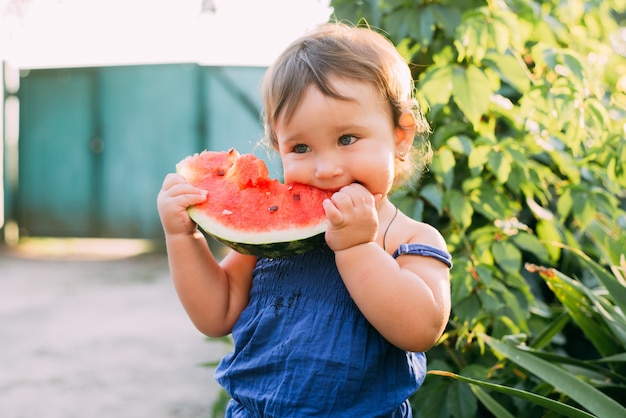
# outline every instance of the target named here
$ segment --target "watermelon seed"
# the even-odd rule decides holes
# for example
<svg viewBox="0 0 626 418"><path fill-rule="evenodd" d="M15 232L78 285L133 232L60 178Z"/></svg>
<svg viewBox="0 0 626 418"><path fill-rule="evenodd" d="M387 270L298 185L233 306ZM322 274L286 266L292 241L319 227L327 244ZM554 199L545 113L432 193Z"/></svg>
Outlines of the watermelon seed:
<svg viewBox="0 0 626 418"><path fill-rule="evenodd" d="M224 176L225 174L225 173L222 169L218 169L217 171L217 175L220 176Z"/></svg>
<svg viewBox="0 0 626 418"><path fill-rule="evenodd" d="M300 199L300 195L296 193L297 194L293 194L293 200L295 201L299 201Z"/></svg>
<svg viewBox="0 0 626 418"><path fill-rule="evenodd" d="M278 210L278 206L271 206L270 208L269 206L269 211L272 212L274 212Z"/></svg>

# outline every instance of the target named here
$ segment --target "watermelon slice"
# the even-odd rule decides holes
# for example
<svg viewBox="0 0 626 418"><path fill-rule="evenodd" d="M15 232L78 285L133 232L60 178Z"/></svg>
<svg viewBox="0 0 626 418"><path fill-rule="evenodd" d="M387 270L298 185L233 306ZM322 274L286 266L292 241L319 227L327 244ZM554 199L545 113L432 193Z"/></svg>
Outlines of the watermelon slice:
<svg viewBox="0 0 626 418"><path fill-rule="evenodd" d="M190 184L208 191L208 198L204 203L187 208L189 215L205 232L239 252L255 256L276 257L301 253L320 246L324 241L324 233L328 224L322 205L323 200L331 196L332 192L299 183L284 184L275 179L271 179L265 163L252 154L240 154L234 149L222 152L206 151L185 158L177 164L176 169Z"/></svg>

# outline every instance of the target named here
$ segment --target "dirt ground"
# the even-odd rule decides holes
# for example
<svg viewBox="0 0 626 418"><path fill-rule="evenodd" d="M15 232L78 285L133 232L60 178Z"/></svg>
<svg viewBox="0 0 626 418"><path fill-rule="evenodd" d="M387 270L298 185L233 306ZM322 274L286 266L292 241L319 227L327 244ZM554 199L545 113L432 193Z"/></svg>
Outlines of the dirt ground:
<svg viewBox="0 0 626 418"><path fill-rule="evenodd" d="M208 341L194 328L179 303L169 276L166 259L162 253L147 253L133 242L90 241L30 243L13 248L0 247L0 417L7 418L185 418L208 417L218 391L211 369L200 365L218 359L230 348L222 342Z"/></svg>

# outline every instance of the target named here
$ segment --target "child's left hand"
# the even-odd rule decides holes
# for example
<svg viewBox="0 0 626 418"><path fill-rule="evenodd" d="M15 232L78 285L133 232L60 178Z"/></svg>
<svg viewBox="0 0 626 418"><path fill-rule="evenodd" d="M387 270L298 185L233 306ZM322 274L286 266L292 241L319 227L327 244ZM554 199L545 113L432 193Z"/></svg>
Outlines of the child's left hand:
<svg viewBox="0 0 626 418"><path fill-rule="evenodd" d="M354 183L344 187L332 195L331 199L324 200L324 209L330 225L325 235L326 242L333 251L339 251L360 244L375 241L378 233L378 215L376 206L382 195L372 195L366 188L359 184Z"/></svg>

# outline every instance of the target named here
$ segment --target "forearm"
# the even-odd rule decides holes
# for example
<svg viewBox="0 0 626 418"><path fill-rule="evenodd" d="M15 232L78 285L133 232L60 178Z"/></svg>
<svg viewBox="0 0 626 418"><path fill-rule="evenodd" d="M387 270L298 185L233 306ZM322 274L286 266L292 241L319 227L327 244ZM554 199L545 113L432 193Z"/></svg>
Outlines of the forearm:
<svg viewBox="0 0 626 418"><path fill-rule="evenodd" d="M345 284L351 296L365 317L388 341L400 348L410 351L425 351L431 347L440 336L447 322L449 311L449 302L446 296L448 291L442 287L446 281L425 277L434 264L437 274L441 275L442 269L436 265L437 261L424 258L418 260L424 264L423 275L403 268L375 242L358 245L336 252L336 262ZM415 262L416 258L410 261Z"/></svg>
<svg viewBox="0 0 626 418"><path fill-rule="evenodd" d="M230 292L228 279L225 271L213 256L204 237L198 231L192 235L186 234L166 235L166 244L171 275L179 298L188 315L196 327L205 334L211 336L225 335L230 332L231 324L229 313Z"/></svg>

